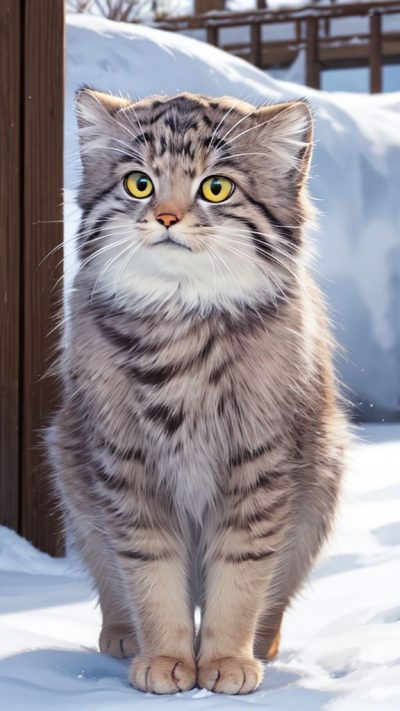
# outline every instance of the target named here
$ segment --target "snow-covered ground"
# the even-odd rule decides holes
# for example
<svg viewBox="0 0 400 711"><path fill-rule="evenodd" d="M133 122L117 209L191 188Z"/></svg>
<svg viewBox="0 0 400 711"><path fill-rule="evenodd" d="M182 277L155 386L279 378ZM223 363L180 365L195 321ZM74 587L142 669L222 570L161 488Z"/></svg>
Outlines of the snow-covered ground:
<svg viewBox="0 0 400 711"><path fill-rule="evenodd" d="M198 690L163 698L135 691L127 683L127 662L108 658L96 652L100 615L88 583L74 561L54 560L36 551L26 542L8 529L0 528L0 707L6 711L74 710L119 711L134 709L195 711L244 710L254 707L276 711L373 711L399 711L400 701L400 425L374 425L358 432L360 439L352 448L343 501L336 532L306 587L286 618L281 651L276 661L267 667L264 682L257 692L247 697L225 697Z"/></svg>
<svg viewBox="0 0 400 711"><path fill-rule="evenodd" d="M292 83L276 80L249 64L210 46L184 36L160 31L149 27L110 22L105 19L72 14L68 19L67 47L66 148L66 282L68 286L74 270L70 242L77 228L79 213L73 203L79 172L79 165L73 104L74 91L83 83L108 91L139 97L157 93L172 94L187 90L219 96L224 94L247 99L258 105L306 96L311 103L315 118L315 148L310 185L315 204L320 211L319 225L313 236L318 254L317 275L327 296L337 339L347 354L338 361L340 377L350 389L347 393L367 418L383 419L400 418L400 199L400 92L383 95L365 95L320 92Z"/></svg>

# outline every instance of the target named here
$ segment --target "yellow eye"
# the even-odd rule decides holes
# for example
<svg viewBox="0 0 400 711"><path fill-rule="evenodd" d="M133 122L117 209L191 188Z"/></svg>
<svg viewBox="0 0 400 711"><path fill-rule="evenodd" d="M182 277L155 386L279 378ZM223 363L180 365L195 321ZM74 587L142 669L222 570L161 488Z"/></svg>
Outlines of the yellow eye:
<svg viewBox="0 0 400 711"><path fill-rule="evenodd" d="M137 172L132 172L125 177L124 184L125 189L128 193L130 195L136 198L141 199L149 197L153 193L154 189L153 184L151 180L145 173Z"/></svg>
<svg viewBox="0 0 400 711"><path fill-rule="evenodd" d="M235 188L235 184L228 178L220 176L212 176L212 177L205 179L200 186L200 195L207 201L215 203L219 203L229 198Z"/></svg>

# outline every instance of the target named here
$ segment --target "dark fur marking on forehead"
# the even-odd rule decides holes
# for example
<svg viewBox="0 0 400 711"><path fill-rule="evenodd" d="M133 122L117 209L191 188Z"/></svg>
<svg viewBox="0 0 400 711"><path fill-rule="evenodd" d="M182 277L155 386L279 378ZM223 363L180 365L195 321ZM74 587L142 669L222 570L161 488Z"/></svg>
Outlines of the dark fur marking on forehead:
<svg viewBox="0 0 400 711"><path fill-rule="evenodd" d="M165 138L165 136L161 136L160 141L160 149L159 156L162 157L166 151L167 149L167 142Z"/></svg>
<svg viewBox="0 0 400 711"><path fill-rule="evenodd" d="M203 141L204 146L208 149L211 146L213 150L223 151L224 157L229 154L226 153L226 148L227 142L222 139L224 138L220 138L213 136L207 136Z"/></svg>
<svg viewBox="0 0 400 711"><path fill-rule="evenodd" d="M212 122L210 118L205 114L202 117L203 122L207 125L206 126L210 128L212 126Z"/></svg>
<svg viewBox="0 0 400 711"><path fill-rule="evenodd" d="M209 106L213 109L218 109L220 105L219 104L218 102L212 101L214 102L209 102Z"/></svg>
<svg viewBox="0 0 400 711"><path fill-rule="evenodd" d="M192 161L194 161L195 155L195 153L190 140L188 140L183 146L183 151L184 155L188 156Z"/></svg>
<svg viewBox="0 0 400 711"><path fill-rule="evenodd" d="M133 140L131 145L135 145L135 143L139 143L143 145L147 143L153 144L154 142L154 134L149 131L145 131L138 134Z"/></svg>
<svg viewBox="0 0 400 711"><path fill-rule="evenodd" d="M156 114L145 119L143 119L142 124L144 123L147 125L151 126L158 122L169 110L169 107L168 107L164 105L162 109L159 110Z"/></svg>
<svg viewBox="0 0 400 711"><path fill-rule="evenodd" d="M177 125L175 119L175 117L173 118L169 116L165 120L164 118L164 123L166 127L171 128L169 129L173 132L175 132L179 129L177 129Z"/></svg>
<svg viewBox="0 0 400 711"><path fill-rule="evenodd" d="M228 144L223 138L224 137L220 137L219 139L218 135L215 139L213 147L220 150L224 149Z"/></svg>

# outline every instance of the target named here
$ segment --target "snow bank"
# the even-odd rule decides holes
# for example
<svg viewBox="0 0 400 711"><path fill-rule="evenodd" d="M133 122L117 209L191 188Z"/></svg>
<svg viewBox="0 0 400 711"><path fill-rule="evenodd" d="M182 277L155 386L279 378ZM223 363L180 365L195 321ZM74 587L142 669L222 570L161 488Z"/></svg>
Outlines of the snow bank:
<svg viewBox="0 0 400 711"><path fill-rule="evenodd" d="M361 433L365 443L354 445L343 505L335 537L312 579L285 619L281 652L275 662L267 667L264 682L258 691L247 697L225 697L197 689L175 696L159 697L134 691L127 683L127 663L103 656L96 651L100 622L100 613L87 581L68 572L68 565L38 552L9 530L0 527L0 696L2 709L17 711L64 711L71 710L122 711L134 709L196 711L244 711L253 707L283 711L373 711L398 711L400 695L399 635L400 631L400 486L399 479L400 445L400 425L374 425Z"/></svg>
<svg viewBox="0 0 400 711"><path fill-rule="evenodd" d="M73 236L79 216L72 202L79 172L72 100L75 89L83 82L104 90L140 97L157 93L171 94L186 90L218 95L227 94L258 103L307 96L313 107L316 123L316 143L310 188L320 213L319 228L315 237L318 253L318 276L328 299L337 339L348 354L337 362L341 378L351 390L345 392L359 408L365 418L386 419L400 417L400 199L400 93L376 96L344 94L329 94L275 80L249 64L190 38L145 27L112 23L99 18L73 15L68 18L66 125L66 198L67 238ZM68 242L67 247L67 283L75 268Z"/></svg>

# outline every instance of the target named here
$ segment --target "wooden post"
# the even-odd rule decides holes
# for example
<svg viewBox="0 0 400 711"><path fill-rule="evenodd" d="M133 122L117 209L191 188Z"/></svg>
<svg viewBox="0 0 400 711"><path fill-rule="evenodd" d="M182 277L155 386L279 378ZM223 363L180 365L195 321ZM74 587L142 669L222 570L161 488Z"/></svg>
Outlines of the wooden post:
<svg viewBox="0 0 400 711"><path fill-rule="evenodd" d="M59 386L54 377L45 377L53 357L58 336L54 331L56 310L61 306L62 286L52 290L62 273L62 266L56 266L62 258L62 249L39 266L48 253L63 240L62 212L63 162L63 106L64 0L0 0L0 109L1 115L0 269L0 522L13 527L37 546L51 553L59 552L60 527L57 521L41 434L56 406Z"/></svg>
<svg viewBox="0 0 400 711"><path fill-rule="evenodd" d="M381 29L381 14L378 12L373 12L370 16L370 93L377 93L382 91L382 52Z"/></svg>
<svg viewBox="0 0 400 711"><path fill-rule="evenodd" d="M320 68L318 58L318 20L315 18L308 18L306 22L307 31L306 36L306 84L313 88L320 89Z"/></svg>
<svg viewBox="0 0 400 711"><path fill-rule="evenodd" d="M20 365L20 291L19 287L20 265L21 180L20 99L21 65L20 61L21 23L21 10L19 0L0 0L0 90L1 94L0 109L0 260L0 369L0 523L18 530L19 518L20 431L19 427L20 397L19 377Z"/></svg>
<svg viewBox="0 0 400 711"><path fill-rule="evenodd" d="M215 25L211 24L210 24L208 25L207 26L207 42L210 44L218 47L219 39L219 27Z"/></svg>
<svg viewBox="0 0 400 711"><path fill-rule="evenodd" d="M298 20L298 18L295 22L295 34L296 42L300 42L302 38L302 25L301 20Z"/></svg>
<svg viewBox="0 0 400 711"><path fill-rule="evenodd" d="M48 424L49 417L56 407L59 388L54 376L48 376L47 372L55 355L59 332L54 333L55 319L62 297L62 285L54 291L53 287L62 274L62 266L56 267L62 257L62 251L58 251L40 267L42 261L56 245L62 244L63 237L62 218L63 154L63 105L64 15L63 0L38 0L25 3L25 30L24 109L25 113L24 152L24 239L23 250L24 318L23 416L22 420L23 448L21 479L21 533L39 547L53 553L57 552L59 534L53 499L49 492L51 488L39 430Z"/></svg>
<svg viewBox="0 0 400 711"><path fill-rule="evenodd" d="M260 23L253 22L251 25L251 60L253 64L257 67L262 67L262 27Z"/></svg>

